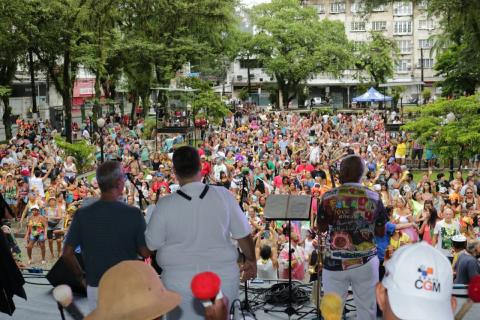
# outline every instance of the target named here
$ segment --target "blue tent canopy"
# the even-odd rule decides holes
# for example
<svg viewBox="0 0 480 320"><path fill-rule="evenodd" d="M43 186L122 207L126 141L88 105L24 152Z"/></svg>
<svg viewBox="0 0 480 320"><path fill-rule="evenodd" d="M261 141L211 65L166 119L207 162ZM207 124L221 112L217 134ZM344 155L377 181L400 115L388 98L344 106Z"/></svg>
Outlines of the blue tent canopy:
<svg viewBox="0 0 480 320"><path fill-rule="evenodd" d="M386 96L382 94L372 87L368 90L368 91L360 96L353 98L353 102L378 102L391 101L393 97L387 96Z"/></svg>

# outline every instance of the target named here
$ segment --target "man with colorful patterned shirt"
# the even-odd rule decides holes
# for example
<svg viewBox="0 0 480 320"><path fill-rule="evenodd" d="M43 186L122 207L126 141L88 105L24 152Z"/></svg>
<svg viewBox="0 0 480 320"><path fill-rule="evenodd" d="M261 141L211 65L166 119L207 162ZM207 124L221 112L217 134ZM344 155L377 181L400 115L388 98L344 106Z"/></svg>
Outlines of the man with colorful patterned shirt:
<svg viewBox="0 0 480 320"><path fill-rule="evenodd" d="M319 206L317 222L319 230L323 232L327 231L326 248L324 261L323 280L324 292L334 292L340 295L345 302L348 292L348 287L352 287L356 306L357 306L357 319L376 319L375 285L378 281L378 269L379 263L374 235L375 224L387 222L387 214L379 195L373 191L361 185L360 181L363 175L365 165L362 159L356 155L349 155L342 160L340 167L340 181L342 185L325 193Z"/></svg>

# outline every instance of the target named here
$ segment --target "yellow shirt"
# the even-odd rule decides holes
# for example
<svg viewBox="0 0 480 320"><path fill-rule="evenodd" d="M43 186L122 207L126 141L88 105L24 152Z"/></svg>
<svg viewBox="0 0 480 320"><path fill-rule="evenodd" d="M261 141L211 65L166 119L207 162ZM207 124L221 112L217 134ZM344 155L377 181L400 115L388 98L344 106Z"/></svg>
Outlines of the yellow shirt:
<svg viewBox="0 0 480 320"><path fill-rule="evenodd" d="M397 145L397 148L395 154L399 156L404 157L406 156L406 152L407 148L406 143L402 142Z"/></svg>
<svg viewBox="0 0 480 320"><path fill-rule="evenodd" d="M390 240L390 245L394 248L392 249L396 250L403 245L410 243L410 239L408 235L405 233L401 233L400 239L396 240L392 238Z"/></svg>

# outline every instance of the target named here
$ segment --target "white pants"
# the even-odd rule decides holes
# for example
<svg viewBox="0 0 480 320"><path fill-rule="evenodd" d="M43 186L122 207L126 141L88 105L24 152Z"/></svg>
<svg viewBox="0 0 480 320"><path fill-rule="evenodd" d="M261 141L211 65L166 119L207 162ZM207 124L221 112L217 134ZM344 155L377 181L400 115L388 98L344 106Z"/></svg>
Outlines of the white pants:
<svg viewBox="0 0 480 320"><path fill-rule="evenodd" d="M209 271L217 273L221 279L221 288L223 295L227 297L229 302L228 310L230 310L230 305L234 300L238 298L239 284L239 274L238 267L236 266L216 268L215 267L203 269L193 266L187 270L181 268L168 270L164 268L161 278L166 288L172 291L176 292L182 296L182 300L180 305L165 316L169 320L205 320L204 308L200 301L194 298L191 291L191 281L194 276L200 272Z"/></svg>
<svg viewBox="0 0 480 320"><path fill-rule="evenodd" d="M323 289L324 293L334 292L341 296L345 303L348 293L348 289L351 284L353 292L354 300L356 308L357 319L364 320L376 320L376 303L375 286L379 279L378 273L379 261L377 257L375 257L362 266L351 270L337 271L323 270L322 275Z"/></svg>
<svg viewBox="0 0 480 320"><path fill-rule="evenodd" d="M97 305L98 297L98 287L95 287L87 286L87 295L88 305L90 310L89 311L91 312L96 309Z"/></svg>

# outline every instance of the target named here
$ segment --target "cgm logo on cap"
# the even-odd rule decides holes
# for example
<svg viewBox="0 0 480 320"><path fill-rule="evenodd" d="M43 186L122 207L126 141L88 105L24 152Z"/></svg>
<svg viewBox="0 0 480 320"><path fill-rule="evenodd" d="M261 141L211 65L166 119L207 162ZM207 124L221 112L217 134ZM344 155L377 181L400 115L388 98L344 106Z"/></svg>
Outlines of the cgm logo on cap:
<svg viewBox="0 0 480 320"><path fill-rule="evenodd" d="M434 277L434 269L431 267L426 267L423 265L417 269L419 276L417 280L416 280L414 284L416 289L421 290L437 292L440 292L441 289L439 281Z"/></svg>

